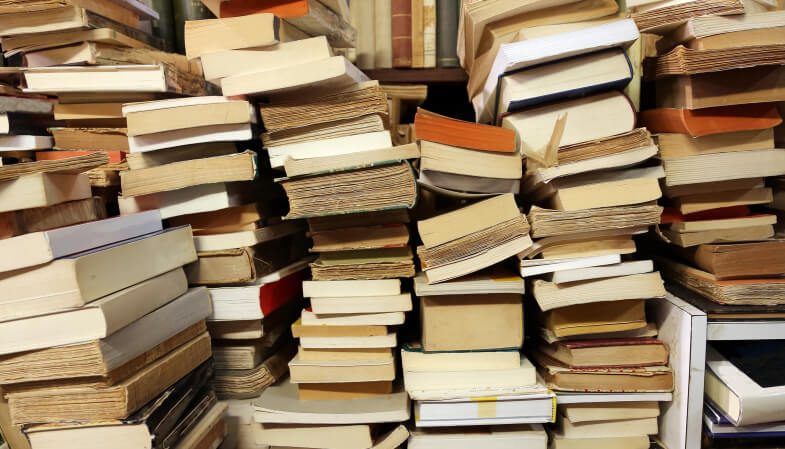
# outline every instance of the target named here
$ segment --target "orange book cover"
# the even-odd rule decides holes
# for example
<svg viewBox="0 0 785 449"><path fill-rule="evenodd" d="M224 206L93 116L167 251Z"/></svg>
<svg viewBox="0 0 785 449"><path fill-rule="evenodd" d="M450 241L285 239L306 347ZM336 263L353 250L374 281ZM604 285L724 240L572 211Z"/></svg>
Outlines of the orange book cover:
<svg viewBox="0 0 785 449"><path fill-rule="evenodd" d="M227 18L262 13L271 13L281 18L301 17L309 15L308 0L229 0L221 3L220 10L220 14L221 18Z"/></svg>
<svg viewBox="0 0 785 449"><path fill-rule="evenodd" d="M59 150L55 151L39 151L35 153L36 160L40 161L45 160L59 160L74 157L83 156L95 153L99 151L84 151ZM121 151L100 151L102 153L106 154L109 159L109 164L118 164L123 162L126 158L125 153Z"/></svg>
<svg viewBox="0 0 785 449"><path fill-rule="evenodd" d="M775 127L783 122L775 103L760 103L754 104L709 108L694 110L666 108L654 109L640 112L640 123L654 133L679 133L688 134L694 137L741 131L763 130Z"/></svg>
<svg viewBox="0 0 785 449"><path fill-rule="evenodd" d="M509 129L459 120L440 115L420 108L416 113L414 122L416 138L429 141L462 148L486 151L512 153L517 150L515 131Z"/></svg>

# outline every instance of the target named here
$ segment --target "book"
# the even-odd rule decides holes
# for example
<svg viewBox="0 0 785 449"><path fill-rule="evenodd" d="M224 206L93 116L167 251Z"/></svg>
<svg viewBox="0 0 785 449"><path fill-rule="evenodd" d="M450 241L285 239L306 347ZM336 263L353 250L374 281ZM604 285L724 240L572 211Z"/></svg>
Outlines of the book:
<svg viewBox="0 0 785 449"><path fill-rule="evenodd" d="M554 237L544 241L535 253L529 253L521 256L536 261L536 256L541 255L545 263L551 258L555 262L562 259L602 256L607 255L618 255L631 254L636 251L636 244L632 236L641 232L633 228L625 230L613 231L599 231L592 233L569 235L561 239Z"/></svg>
<svg viewBox="0 0 785 449"><path fill-rule="evenodd" d="M523 310L521 296L517 294L487 294L480 297L473 295L455 295L425 296L420 298L422 343L424 350L428 352L449 351L473 351L518 348L523 344Z"/></svg>
<svg viewBox="0 0 785 449"><path fill-rule="evenodd" d="M783 420L780 404L782 400L782 385L776 371L777 354L781 349L782 344L778 341L757 341L740 342L734 347L722 343L711 345L707 348L707 365L705 381L705 390L707 399L728 417L732 424L739 426L775 422Z"/></svg>
<svg viewBox="0 0 785 449"><path fill-rule="evenodd" d="M303 400L325 400L364 399L372 397L390 395L393 391L393 381L375 381L371 382L331 383L302 383L298 384L299 399Z"/></svg>
<svg viewBox="0 0 785 449"><path fill-rule="evenodd" d="M658 271L650 273L641 274L590 281L586 281L568 285L562 284L556 284L542 280L535 280L533 287L533 294L541 310L546 311L558 308L594 302L618 301L635 299L660 298L665 296L665 291L662 279Z"/></svg>
<svg viewBox="0 0 785 449"><path fill-rule="evenodd" d="M393 146L390 132L386 130L378 131L312 141L272 146L267 150L272 168L280 168L284 167L286 159L306 159L322 157L341 156L366 151L389 148Z"/></svg>
<svg viewBox="0 0 785 449"><path fill-rule="evenodd" d="M190 59L195 59L207 54L229 50L273 46L281 41L281 28L286 28L286 24L273 14L265 13L239 17L201 20L189 20L185 22L184 33L186 56Z"/></svg>
<svg viewBox="0 0 785 449"><path fill-rule="evenodd" d="M156 151L140 153L125 153L125 158L130 170L136 170L153 167L202 158L221 156L237 153L237 147L231 142L211 142L207 143L188 145L172 148L167 148L166 151Z"/></svg>
<svg viewBox="0 0 785 449"><path fill-rule="evenodd" d="M348 228L308 233L314 242L311 251L316 252L350 251L357 250L389 248L398 248L406 246L409 241L409 235L408 228L402 224L387 225L364 227Z"/></svg>
<svg viewBox="0 0 785 449"><path fill-rule="evenodd" d="M715 35L694 39L686 43L687 48L698 50L729 49L737 47L761 45L774 45L780 43L784 30L782 26L774 28L752 29Z"/></svg>
<svg viewBox="0 0 785 449"><path fill-rule="evenodd" d="M302 361L296 357L289 364L291 381L298 384L307 383L328 383L337 381L341 383L394 381L395 377L395 363L392 357L388 360L356 361L335 361L331 362L325 361Z"/></svg>
<svg viewBox="0 0 785 449"><path fill-rule="evenodd" d="M556 211L533 206L528 214L528 218L531 225L531 236L537 238L603 230L632 228L642 226L654 225L659 223L662 207L655 205L635 205L633 206L621 206L598 209L590 209L568 212Z"/></svg>
<svg viewBox="0 0 785 449"><path fill-rule="evenodd" d="M785 270L784 261L780 260L780 249L785 242L777 241L743 243L737 244L704 244L678 254L693 263L699 268L714 275L718 279L727 279L749 277L760 278L770 276L780 276Z"/></svg>
<svg viewBox="0 0 785 449"><path fill-rule="evenodd" d="M424 351L421 343L404 344L401 349L401 361L404 371L411 372L456 371L469 371L485 369L492 370L513 369L519 367L521 363L521 356L517 349L508 349L489 351L469 351L429 352Z"/></svg>
<svg viewBox="0 0 785 449"><path fill-rule="evenodd" d="M321 92L328 92L347 87L370 79L343 56L335 56L324 60L309 62L263 72L265 75L260 77L258 73L248 73L231 76L222 79L221 84L222 92L225 96L248 95L278 95L307 87L317 89Z"/></svg>
<svg viewBox="0 0 785 449"><path fill-rule="evenodd" d="M284 380L280 385L273 386L264 391L260 397L253 402L255 411L254 419L263 424L274 423L301 424L353 424L387 422L402 422L409 419L409 401L405 392L396 392L385 397L361 399L349 401L334 400L320 401L302 401L297 398L297 390L296 385Z"/></svg>
<svg viewBox="0 0 785 449"><path fill-rule="evenodd" d="M573 163L584 162L588 165L594 161L608 158L607 162L614 166L611 157L653 146L654 142L650 133L646 128L636 128L628 132L582 143L564 146L559 148L558 157L560 166L536 168L536 173L543 173L539 177L545 180L559 176L561 164L564 164L563 170L567 172L565 174L574 174L577 170L571 168ZM554 171L555 175L545 175ZM575 167L584 168L580 164Z"/></svg>
<svg viewBox="0 0 785 449"><path fill-rule="evenodd" d="M522 259L520 272L522 277L538 276L539 275L583 268L608 266L621 263L621 256L618 254L605 254L595 256L549 259Z"/></svg>
<svg viewBox="0 0 785 449"><path fill-rule="evenodd" d="M97 389L81 387L67 390L53 389L41 389L28 392L22 391L9 393L8 397L12 420L15 424L57 422L61 422L76 419L97 421L101 420L124 419L184 376L210 357L210 342L208 333L204 333L198 338L176 349L117 385ZM106 398L101 402L96 402L100 398Z"/></svg>
<svg viewBox="0 0 785 449"><path fill-rule="evenodd" d="M78 93L82 92L99 93L113 92L122 93L170 93L200 96L208 92L206 83L200 74L188 73L167 65L147 65L83 66L46 67L29 69L23 73L27 86L26 91L33 93Z"/></svg>
<svg viewBox="0 0 785 449"><path fill-rule="evenodd" d="M780 65L781 62L785 62L785 48L781 45L773 44L771 45L759 45L722 49L711 49L701 50L689 49L680 45L664 55L658 57L655 64L653 78L682 75L692 75L753 67Z"/></svg>
<svg viewBox="0 0 785 449"><path fill-rule="evenodd" d="M214 383L217 396L226 399L249 399L258 397L266 388L276 383L287 375L287 364L294 354L294 346L286 344L258 366L248 370L223 370L217 371Z"/></svg>
<svg viewBox="0 0 785 449"><path fill-rule="evenodd" d="M121 241L160 231L162 227L160 216L156 211L152 211L124 217L117 217L105 220L84 223L52 230L30 233L0 240L0 251L6 254L14 254L14 258L0 262L0 272L6 272L31 267L49 262L55 259Z"/></svg>
<svg viewBox="0 0 785 449"><path fill-rule="evenodd" d="M774 32L770 29L785 26L785 21L783 13L778 11L774 11L758 14L742 15L708 15L691 18L666 36L670 41L676 43L686 43L698 39L725 34L732 34L745 31L765 29L769 32Z"/></svg>
<svg viewBox="0 0 785 449"><path fill-rule="evenodd" d="M635 368L601 368L597 369L581 368L571 368L555 360L540 352L535 352L533 356L538 366L538 372L545 381L548 388L557 391L604 392L672 392L674 387L673 373L668 366L654 366Z"/></svg>
<svg viewBox="0 0 785 449"><path fill-rule="evenodd" d="M121 437L120 447L124 448L141 447L153 449L153 440L175 444L181 440L186 430L205 415L210 407L216 403L215 395L209 388L209 382L212 371L209 363L201 366L196 370L170 387L157 398L126 419L99 424L84 424L60 428L56 426L30 426L29 433L32 448L42 449L67 446L73 448L84 447L93 439Z"/></svg>
<svg viewBox="0 0 785 449"><path fill-rule="evenodd" d="M581 98L535 107L505 116L502 121L502 127L516 131L516 135L528 137L519 142L519 150L526 156L532 155L536 157L543 154L550 144L553 131L560 116L566 113L568 117L558 145L563 146L585 142L631 131L635 128L635 114L634 109L628 98L620 92L612 91ZM600 117L597 111L603 111ZM589 122L593 126L586 126Z"/></svg>
<svg viewBox="0 0 785 449"><path fill-rule="evenodd" d="M651 447L650 439L648 435L641 435L621 437L603 437L581 438L570 438L555 432L551 432L552 444L553 449L570 449L578 447L584 448L589 447L593 448L622 449L646 449Z"/></svg>
<svg viewBox="0 0 785 449"><path fill-rule="evenodd" d="M401 294L401 281L398 279L387 279L383 280L343 280L325 281L307 280L303 282L303 296L308 298L339 297L376 296L393 295L397 295Z"/></svg>
<svg viewBox="0 0 785 449"><path fill-rule="evenodd" d="M263 323L259 320L243 320L241 321L212 321L207 324L207 328L212 338L218 340L253 340L261 338L264 332Z"/></svg>
<svg viewBox="0 0 785 449"><path fill-rule="evenodd" d="M132 137L178 130L208 126L251 123L252 119L249 102L213 96L191 98L164 100L123 105L122 113L127 122L127 136Z"/></svg>
<svg viewBox="0 0 785 449"><path fill-rule="evenodd" d="M259 72L281 68L291 65L327 59L332 56L332 50L324 36L309 37L304 36L298 40L282 41L275 45L261 48L227 49L200 55L205 78L212 82L219 82L223 78L247 72ZM225 22L237 20L252 21L257 20L256 15L250 15L231 19L221 19ZM287 35L296 30L285 23L280 21L280 26L285 30ZM198 25L204 21L197 21ZM287 40L287 36L282 39Z"/></svg>
<svg viewBox="0 0 785 449"><path fill-rule="evenodd" d="M768 128L763 130L739 131L735 132L716 134L700 137L692 137L688 134L666 133L661 133L656 136L657 144L660 149L661 158L665 159L728 152L764 150L775 148L773 130Z"/></svg>
<svg viewBox="0 0 785 449"><path fill-rule="evenodd" d="M738 179L706 183L688 184L677 186L664 186L663 190L667 197L677 199L678 197L692 195L699 195L724 192L738 190L746 190L760 188L764 187L763 178L748 178L746 179Z"/></svg>
<svg viewBox="0 0 785 449"><path fill-rule="evenodd" d="M634 338L632 339L615 339L580 341L562 341L537 347L538 349L550 357L572 368L621 367L636 367L666 365L668 362L669 350L662 341L651 338Z"/></svg>
<svg viewBox="0 0 785 449"><path fill-rule="evenodd" d="M393 353L391 348L307 348L299 347L298 352L298 359L305 361L357 361L380 360L387 360L391 357Z"/></svg>
<svg viewBox="0 0 785 449"><path fill-rule="evenodd" d="M80 160L89 160L89 159L81 157L90 155L97 159L93 160L104 162L99 165L114 164L122 164L125 160L125 153L121 151L110 150L104 151L97 151L87 150L83 151L79 150L54 150L52 151L37 151L35 155L35 159L37 162L42 161L57 161L67 159L80 157ZM100 158L102 156L106 156L106 159ZM46 164L38 164L41 165L48 165Z"/></svg>
<svg viewBox="0 0 785 449"><path fill-rule="evenodd" d="M217 403L210 408L206 413L202 419L195 424L174 448L177 449L187 449L205 447L218 447L224 440L228 433L228 427L224 415L227 408L226 404Z"/></svg>
<svg viewBox="0 0 785 449"><path fill-rule="evenodd" d="M589 95L612 89L622 89L633 79L632 66L625 52L620 47L571 58L501 75L498 86L499 96L495 113L496 117L512 112L545 103Z"/></svg>
<svg viewBox="0 0 785 449"><path fill-rule="evenodd" d="M263 337L255 341L216 341L213 346L213 357L216 368L219 372L233 370L248 370L253 369L279 350L282 342L285 338L286 326L280 326L271 330L267 328L267 331Z"/></svg>
<svg viewBox="0 0 785 449"><path fill-rule="evenodd" d="M355 313L346 315L336 314L324 314L318 315L308 310L302 310L302 318L303 325L322 326L390 326L403 324L405 317L404 312L369 313L365 314L361 313Z"/></svg>
<svg viewBox="0 0 785 449"><path fill-rule="evenodd" d="M29 233L42 232L57 228L89 222L106 218L106 210L103 202L99 198L91 197L86 199L66 202L51 206L18 210L9 212L0 213L0 238L9 238Z"/></svg>
<svg viewBox="0 0 785 449"><path fill-rule="evenodd" d="M249 187L243 183L218 183L194 186L172 191L161 192L148 195L132 197L118 197L118 202L121 214L125 215L148 210L159 209L163 219L167 219L180 216L214 211L230 207L239 206L247 203L248 191Z"/></svg>
<svg viewBox="0 0 785 449"><path fill-rule="evenodd" d="M306 424L294 426L286 425L263 424L254 428L254 439L264 445L287 447L323 446L327 449L366 449L372 447L373 443L371 426L366 424L344 425L318 425Z"/></svg>
<svg viewBox="0 0 785 449"><path fill-rule="evenodd" d="M364 81L332 92L314 96L310 95L306 97L293 96L284 100L277 100L263 106L259 110L267 132L272 133L288 129L299 128L359 117L371 114L377 114L383 117L387 116L388 109L387 96L377 81Z"/></svg>
<svg viewBox="0 0 785 449"><path fill-rule="evenodd" d="M374 9L374 67L379 69L392 68L392 0L375 0ZM362 38L362 32L358 31L358 33Z"/></svg>
<svg viewBox="0 0 785 449"><path fill-rule="evenodd" d="M117 128L54 128L51 130L54 141L54 146L56 149L71 150L93 150L118 149L125 152L128 152L128 140L125 129Z"/></svg>
<svg viewBox="0 0 785 449"><path fill-rule="evenodd" d="M263 133L262 140L265 146L269 148L294 144L303 143L318 139L329 139L350 136L356 134L362 134L383 131L385 126L381 116L376 114L370 114L353 118L316 124L300 128Z"/></svg>
<svg viewBox="0 0 785 449"><path fill-rule="evenodd" d="M318 259L310 264L313 279L319 281L365 279L385 279L397 277L413 277L415 273L412 253L409 247L403 247L331 252L321 253Z"/></svg>
<svg viewBox="0 0 785 449"><path fill-rule="evenodd" d="M107 4L96 2L86 2L78 5L72 4L61 4L54 8L49 5L30 8L30 2L15 2L7 5L3 11L3 16L9 23L2 26L7 29L3 34L13 35L65 30L90 26L92 16L100 15L106 21L113 22L126 29L139 29L142 18L138 12L129 10L126 5L111 2ZM145 10L157 16L149 7ZM146 14L145 19L154 17Z"/></svg>
<svg viewBox="0 0 785 449"><path fill-rule="evenodd" d="M392 0L391 13L392 66L396 68L412 68L412 5L411 0Z"/></svg>
<svg viewBox="0 0 785 449"><path fill-rule="evenodd" d="M545 278L555 284L565 284L575 282L625 276L648 273L653 271L653 263L649 260L641 260L637 261L628 261L604 266L580 268L557 271Z"/></svg>
<svg viewBox="0 0 785 449"><path fill-rule="evenodd" d="M31 162L22 162L11 164L4 166L0 166L0 181L11 180L27 175L47 173L70 174L78 174L107 164L107 158L105 154L97 153L88 153L84 155L68 158L47 160Z"/></svg>
<svg viewBox="0 0 785 449"><path fill-rule="evenodd" d="M474 398L437 401L417 401L414 406L416 426L425 428L430 427L461 426L465 425L526 424L550 422L554 413L554 394L548 394L492 397L488 398ZM491 406L495 409L495 413L486 413L483 409Z"/></svg>
<svg viewBox="0 0 785 449"><path fill-rule="evenodd" d="M351 22L357 31L357 41L355 51L355 62L359 69L373 69L375 62L375 24L376 20L375 7L375 1L370 2L359 2L354 4L350 4Z"/></svg>
<svg viewBox="0 0 785 449"><path fill-rule="evenodd" d="M510 179L519 180L522 175L522 164L518 163L520 159L519 154L508 154L469 150L420 139L420 149L421 153L420 168L422 170L478 177Z"/></svg>
<svg viewBox="0 0 785 449"><path fill-rule="evenodd" d="M82 200L92 196L88 176L81 174L36 173L9 180L0 181L0 186L4 193L0 206L0 212L7 212L19 210L52 206L71 201Z"/></svg>
<svg viewBox="0 0 785 449"><path fill-rule="evenodd" d="M327 297L311 298L311 307L314 313L321 315L326 314L330 315L343 314L364 314L379 313L406 312L412 310L412 303L411 294L407 293L385 296L349 297L337 297L333 298Z"/></svg>
<svg viewBox="0 0 785 449"><path fill-rule="evenodd" d="M306 220L311 232L317 232L338 229L355 226L372 226L401 223L399 224L405 224L410 222L409 213L408 209L392 209L390 210L369 212L356 214L327 216L319 217L311 217Z"/></svg>
<svg viewBox="0 0 785 449"><path fill-rule="evenodd" d="M416 295L421 297L447 295L477 294L525 294L525 282L511 270L499 265L444 283L436 284L428 284L427 279L424 273L418 273L414 280L414 287Z"/></svg>
<svg viewBox="0 0 785 449"><path fill-rule="evenodd" d="M470 397L506 395L533 393L546 393L545 389L537 383L535 368L527 358L521 357L521 365L512 369L457 371L444 371L414 372L404 371L404 383L407 392L412 399L417 401L428 400L455 399Z"/></svg>
<svg viewBox="0 0 785 449"><path fill-rule="evenodd" d="M666 78L657 81L657 91L662 93L657 96L656 106L660 108L678 108L699 109L732 105L754 104L769 101L778 101L785 98L785 85L782 80L785 70L778 66L759 66L750 68L743 68L718 72L689 75L679 75ZM743 77L758 80L753 88L744 85L738 80Z"/></svg>
<svg viewBox="0 0 785 449"><path fill-rule="evenodd" d="M215 321L230 320L260 320L273 313L291 301L294 301L301 296L302 283L304 276L305 263L298 262L283 269L259 278L251 286L211 288L210 292L213 299L214 309L210 319Z"/></svg>
<svg viewBox="0 0 785 449"><path fill-rule="evenodd" d="M507 153L512 153L516 151L515 134L509 130L497 127L475 123L467 122L451 118L418 108L415 118L415 126L417 139L467 149Z"/></svg>
<svg viewBox="0 0 785 449"><path fill-rule="evenodd" d="M17 151L23 151L46 150L51 149L53 145L53 141L51 137L45 136L19 135L0 135L0 152Z"/></svg>
<svg viewBox="0 0 785 449"><path fill-rule="evenodd" d="M410 449L438 449L447 446L456 449L471 449L481 445L489 449L511 449L524 446L534 449L546 449L548 442L548 436L540 424L523 424L521 425L510 425L466 428L434 429L424 428L414 430L408 442Z"/></svg>
<svg viewBox="0 0 785 449"><path fill-rule="evenodd" d="M113 45L121 47L138 48L145 48L148 44L123 33L124 30L116 30L108 27L104 28L67 30L44 33L27 34L15 36L9 36L3 49L5 57L10 57L16 54L36 51L55 47L59 45L65 46L85 42L93 42Z"/></svg>
<svg viewBox="0 0 785 449"><path fill-rule="evenodd" d="M257 176L257 155L251 151L246 151L241 153L177 162L161 166L135 170L122 171L120 175L123 197L132 197L182 189L206 184L245 181L252 181Z"/></svg>
<svg viewBox="0 0 785 449"><path fill-rule="evenodd" d="M638 435L655 435L659 433L659 429L656 418L639 418L635 419L627 418L614 421L573 423L566 417L562 415L557 418L557 431L566 438L577 437L589 438L594 437L600 438L604 437L608 438L619 437L632 437Z"/></svg>
<svg viewBox="0 0 785 449"><path fill-rule="evenodd" d="M629 419L633 419L655 418L660 416L660 408L658 402L646 402L601 403L567 404L561 406L559 412L572 424L596 422L619 421Z"/></svg>
<svg viewBox="0 0 785 449"><path fill-rule="evenodd" d="M680 232L669 229L662 229L662 234L673 244L679 247L688 248L704 244L731 242L755 242L765 240L774 237L775 231L773 225L764 225L762 226L750 226L728 229L722 229L694 232Z"/></svg>
<svg viewBox="0 0 785 449"><path fill-rule="evenodd" d="M495 122L499 119L495 114L497 108L499 81L503 74L570 57L616 47L628 47L640 36L633 20L624 19L566 33L525 40L501 45L482 91L472 99L476 115L483 122Z"/></svg>
<svg viewBox="0 0 785 449"><path fill-rule="evenodd" d="M252 127L250 123L240 123L238 124L228 124L205 126L193 129L180 129L171 131L139 136L129 136L128 141L128 146L131 153L147 152L182 146L216 142L237 141L251 140L252 134Z"/></svg>
<svg viewBox="0 0 785 449"><path fill-rule="evenodd" d="M643 32L658 34L664 34L682 25L694 17L713 15L728 15L743 14L744 6L741 1L731 0L690 0L692 1L680 2L660 6L656 4L640 8L631 15L638 27Z"/></svg>
<svg viewBox="0 0 785 449"><path fill-rule="evenodd" d="M643 300L633 300L631 301L613 301L601 303L601 307L591 304L582 304L554 309L540 314L539 319L546 331L557 338L581 336L595 334L628 331L646 328L647 324Z"/></svg>
<svg viewBox="0 0 785 449"><path fill-rule="evenodd" d="M777 109L768 104L754 104L725 106L693 110L685 108L661 108L642 111L640 117L642 124L654 133L677 133L688 134L693 137L702 137L712 135L744 131L760 131L772 128L783 122Z"/></svg>
<svg viewBox="0 0 785 449"><path fill-rule="evenodd" d="M220 5L220 13L222 18L250 15L261 13L271 13L311 36L326 35L331 45L337 48L354 48L357 42L357 31L348 23L348 18L337 13L321 2L314 0L299 0L266 5L261 5L251 0L231 0Z"/></svg>
<svg viewBox="0 0 785 449"><path fill-rule="evenodd" d="M251 230L256 230L259 226L267 221L274 212L266 205L258 203L250 203L244 205L231 207L215 211L188 215L171 218L166 222L171 226L191 225L194 235L210 235Z"/></svg>
<svg viewBox="0 0 785 449"><path fill-rule="evenodd" d="M775 149L767 150L745 151L712 154L697 156L689 156L662 160L666 175L666 184L671 185L677 185L710 182L731 179L753 178L769 176L776 176L785 171L785 152Z"/></svg>
<svg viewBox="0 0 785 449"><path fill-rule="evenodd" d="M299 218L405 208L411 208L415 205L417 191L416 184L412 170L407 162L325 175L308 176L283 180L281 184L289 198L290 210L287 219ZM351 198L352 204L347 204L342 197ZM380 185L376 180L384 178L384 186ZM380 190L384 191L385 197L379 197Z"/></svg>
<svg viewBox="0 0 785 449"><path fill-rule="evenodd" d="M190 228L184 227L158 232L70 255L47 264L0 276L0 284L6 293L1 309L3 319L20 318L84 305L106 295L187 264L196 260ZM145 263L127 264L135 257ZM94 276L84 276L88 272Z"/></svg>
<svg viewBox="0 0 785 449"><path fill-rule="evenodd" d="M412 0L411 9L411 45L412 57L411 68L424 68L424 0Z"/></svg>
<svg viewBox="0 0 785 449"><path fill-rule="evenodd" d="M669 224L672 231L683 233L721 230L725 229L744 228L772 225L776 222L776 216L772 215L749 215L722 217L713 218L712 216L702 217L693 215L694 221L687 217L678 218L672 221L663 220L663 224ZM714 211L708 211L709 213Z"/></svg>
<svg viewBox="0 0 785 449"><path fill-rule="evenodd" d="M457 67L459 66L456 50L460 7L444 0L436 0L436 66L444 68Z"/></svg>
<svg viewBox="0 0 785 449"><path fill-rule="evenodd" d="M186 74L197 76L202 76L201 66L191 62L181 55L173 53L167 53L147 48L133 48L119 47L114 45L91 42L85 42L78 44L57 48L41 50L25 53L26 67L35 68L74 64L93 66L118 66L138 64L165 65Z"/></svg>

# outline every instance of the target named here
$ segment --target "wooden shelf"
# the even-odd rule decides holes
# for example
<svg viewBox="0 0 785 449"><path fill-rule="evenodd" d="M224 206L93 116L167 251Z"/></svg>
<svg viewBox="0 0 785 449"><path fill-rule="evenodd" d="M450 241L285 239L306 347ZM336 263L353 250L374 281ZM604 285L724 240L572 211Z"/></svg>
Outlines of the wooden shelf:
<svg viewBox="0 0 785 449"><path fill-rule="evenodd" d="M383 83L407 83L430 84L465 83L469 80L465 71L461 68L437 68L435 69L383 69L365 70L365 73L372 79L378 80Z"/></svg>

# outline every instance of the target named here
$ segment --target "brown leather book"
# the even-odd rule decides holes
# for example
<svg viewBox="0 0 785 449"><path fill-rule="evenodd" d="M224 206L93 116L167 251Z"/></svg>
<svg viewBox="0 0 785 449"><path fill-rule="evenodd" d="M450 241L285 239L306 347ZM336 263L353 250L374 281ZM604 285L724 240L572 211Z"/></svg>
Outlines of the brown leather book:
<svg viewBox="0 0 785 449"><path fill-rule="evenodd" d="M698 137L731 132L770 129L782 123L782 119L775 105L766 103L719 107L696 110L690 110L686 108L663 108L647 110L640 113L640 123L654 133L680 133L689 134L693 137Z"/></svg>
<svg viewBox="0 0 785 449"><path fill-rule="evenodd" d="M677 249L680 255L705 271L711 273L718 279L777 277L785 274L785 240L723 244L708 244L686 249Z"/></svg>
<svg viewBox="0 0 785 449"><path fill-rule="evenodd" d="M393 67L400 68L408 68L412 67L412 19L411 0L392 0L392 39Z"/></svg>

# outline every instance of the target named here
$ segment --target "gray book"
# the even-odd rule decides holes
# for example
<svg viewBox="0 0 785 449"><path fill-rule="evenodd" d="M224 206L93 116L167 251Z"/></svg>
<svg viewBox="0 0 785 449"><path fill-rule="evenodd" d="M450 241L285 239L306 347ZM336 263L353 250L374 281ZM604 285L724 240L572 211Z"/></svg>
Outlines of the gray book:
<svg viewBox="0 0 785 449"><path fill-rule="evenodd" d="M457 39L460 4L460 0L437 0L437 67L458 67L459 63L457 55Z"/></svg>

